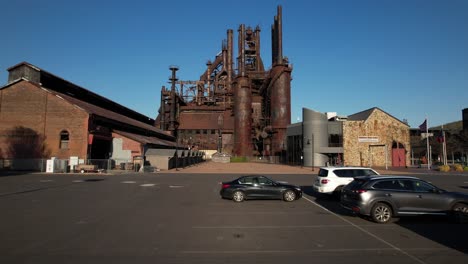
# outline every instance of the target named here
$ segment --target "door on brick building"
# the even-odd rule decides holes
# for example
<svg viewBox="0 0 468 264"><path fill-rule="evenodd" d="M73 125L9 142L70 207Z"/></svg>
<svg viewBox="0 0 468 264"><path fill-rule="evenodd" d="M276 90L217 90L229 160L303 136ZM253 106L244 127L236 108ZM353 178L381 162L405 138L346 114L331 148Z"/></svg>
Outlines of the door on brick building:
<svg viewBox="0 0 468 264"><path fill-rule="evenodd" d="M93 140L90 140L91 145L90 146L88 155L89 159L107 159L109 158L109 154L112 150L112 137L108 136L96 135L92 135Z"/></svg>
<svg viewBox="0 0 468 264"><path fill-rule="evenodd" d="M405 155L406 151L403 144L402 144L398 142L393 142L392 149L392 166L395 167L405 167L406 165L406 160Z"/></svg>

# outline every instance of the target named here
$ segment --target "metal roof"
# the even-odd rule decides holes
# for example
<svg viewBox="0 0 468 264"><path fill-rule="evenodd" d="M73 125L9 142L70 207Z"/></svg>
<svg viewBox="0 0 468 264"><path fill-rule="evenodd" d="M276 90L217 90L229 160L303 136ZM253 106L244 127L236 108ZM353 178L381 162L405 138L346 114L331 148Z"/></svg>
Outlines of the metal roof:
<svg viewBox="0 0 468 264"><path fill-rule="evenodd" d="M165 140L154 137L151 137L137 134L133 133L116 130L113 130L113 132L131 139L143 144L149 144L162 146L169 147L175 147L175 142Z"/></svg>
<svg viewBox="0 0 468 264"><path fill-rule="evenodd" d="M58 97L81 109L91 115L99 116L105 119L111 120L115 122L149 131L158 135L160 135L167 140L154 137L141 135L128 132L119 131L115 131L123 136L127 136L141 143L147 143L160 145L174 147L175 143L169 140L175 137L155 127L131 118L106 109L100 107L73 97L72 96L55 91L42 86L38 83L32 82L24 78L22 78L9 83L1 88L0 89L4 89L12 85L23 81L42 89L45 91Z"/></svg>

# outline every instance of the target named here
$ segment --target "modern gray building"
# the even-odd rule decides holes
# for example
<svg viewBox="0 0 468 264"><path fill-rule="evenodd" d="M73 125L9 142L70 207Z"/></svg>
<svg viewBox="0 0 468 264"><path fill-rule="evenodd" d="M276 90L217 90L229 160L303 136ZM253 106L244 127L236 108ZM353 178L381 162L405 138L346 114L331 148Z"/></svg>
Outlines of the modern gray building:
<svg viewBox="0 0 468 264"><path fill-rule="evenodd" d="M336 113L321 113L307 108L303 108L303 122L292 124L288 127L287 133L288 139L288 163L298 165L313 167L329 165L341 165L343 157L343 122L346 118L337 116Z"/></svg>

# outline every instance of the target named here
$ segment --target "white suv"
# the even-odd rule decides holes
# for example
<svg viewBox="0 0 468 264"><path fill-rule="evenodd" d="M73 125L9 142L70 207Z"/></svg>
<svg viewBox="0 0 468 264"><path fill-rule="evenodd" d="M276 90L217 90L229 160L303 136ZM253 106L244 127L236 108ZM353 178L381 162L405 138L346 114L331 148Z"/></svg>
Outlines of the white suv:
<svg viewBox="0 0 468 264"><path fill-rule="evenodd" d="M380 175L376 171L370 168L360 167L321 167L318 173L318 175L313 185L313 187L316 192L330 194L336 193L340 193L342 188L353 180L357 176L363 176Z"/></svg>

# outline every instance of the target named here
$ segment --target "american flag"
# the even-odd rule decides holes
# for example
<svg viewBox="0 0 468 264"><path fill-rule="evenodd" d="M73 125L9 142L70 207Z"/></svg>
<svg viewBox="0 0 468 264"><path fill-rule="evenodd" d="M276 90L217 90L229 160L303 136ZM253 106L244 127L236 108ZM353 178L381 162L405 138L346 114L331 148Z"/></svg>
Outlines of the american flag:
<svg viewBox="0 0 468 264"><path fill-rule="evenodd" d="M426 132L427 132L427 119L425 119L425 120L419 127L420 130Z"/></svg>

